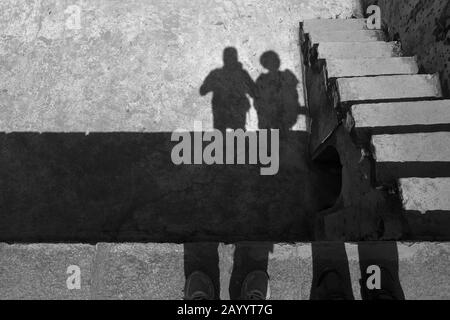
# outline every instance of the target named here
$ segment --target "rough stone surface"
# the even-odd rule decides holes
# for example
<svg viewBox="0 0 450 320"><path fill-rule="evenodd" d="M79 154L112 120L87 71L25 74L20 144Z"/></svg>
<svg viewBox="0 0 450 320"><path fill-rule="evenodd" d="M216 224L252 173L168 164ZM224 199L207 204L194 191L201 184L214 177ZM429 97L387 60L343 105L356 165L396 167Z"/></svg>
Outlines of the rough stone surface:
<svg viewBox="0 0 450 320"><path fill-rule="evenodd" d="M83 245L50 245L45 244L21 245L10 245L0 244L0 299L90 299L92 295L92 289L95 285L93 273L96 265L96 250L95 246ZM81 290L68 290L66 281L69 276L67 273L68 267L74 265L79 266L81 273Z"/></svg>
<svg viewBox="0 0 450 320"><path fill-rule="evenodd" d="M440 98L442 94L438 75L395 75L393 76L363 77L359 78L342 78L337 80L341 102L355 101L376 100L402 99L415 98Z"/></svg>
<svg viewBox="0 0 450 320"><path fill-rule="evenodd" d="M351 59L370 58L397 57L401 55L399 51L398 43L394 42L383 42L323 42L319 44L318 53L318 57L321 59Z"/></svg>
<svg viewBox="0 0 450 320"><path fill-rule="evenodd" d="M338 18L340 19L317 19L307 20L303 21L303 28L306 33L315 32L320 32L343 31L356 31L363 30L367 28L367 24L365 19L344 19ZM356 7L353 9L357 9Z"/></svg>
<svg viewBox="0 0 450 320"><path fill-rule="evenodd" d="M393 127L421 125L450 124L450 100L437 100L435 101L405 102L391 103L367 104L354 105L352 108L352 115L355 121L355 128Z"/></svg>
<svg viewBox="0 0 450 320"><path fill-rule="evenodd" d="M197 165L175 166L169 157L174 144L170 140L170 134L136 134L132 133L102 134L91 134L87 137L83 134L16 134L2 135L0 139L2 153L0 171L3 178L0 183L3 206L1 211L0 238L6 242L120 242L242 241L304 241L312 239L311 224L313 214L328 202L329 192L321 182L329 180L326 172L322 172L309 161L307 133L293 132L280 141L280 170L277 176L261 176L259 166L217 166Z"/></svg>
<svg viewBox="0 0 450 320"><path fill-rule="evenodd" d="M0 106L0 131L67 131L124 131L141 132L170 131L181 128L191 129L194 121L205 121L205 127L212 127L210 97L201 97L198 92L202 82L210 71L221 66L223 49L228 46L236 47L240 55L240 60L254 79L264 70L259 63L259 56L266 50L275 50L280 56L283 69L290 69L301 79L299 72L299 52L297 48L298 26L300 20L313 18L348 17L353 13L353 0L337 1L263 1L259 0L231 1L178 1L113 1L75 2L81 9L81 30L70 30L65 21L71 17L66 11L68 3L54 0L34 1L7 0L0 3Z"/></svg>
<svg viewBox="0 0 450 320"><path fill-rule="evenodd" d="M450 5L449 1L435 0L363 0L363 11L369 4L376 4L381 7L383 24L388 31L391 38L401 41L404 52L408 55L417 55L419 62L422 71L428 73L439 73L442 83L443 90L446 97L450 97L450 69L449 65L450 61Z"/></svg>
<svg viewBox="0 0 450 320"><path fill-rule="evenodd" d="M413 57L395 57L391 58L383 58L361 59L328 59L327 62L328 78L352 77L382 75L405 74L414 74L418 73L418 68L416 59Z"/></svg>
<svg viewBox="0 0 450 320"><path fill-rule="evenodd" d="M287 245L276 245L273 252L270 257L270 261L268 271L271 281L271 288L273 295L273 299L282 300L305 300L309 299L312 273L311 246L307 245L299 245L295 246Z"/></svg>
<svg viewBox="0 0 450 320"><path fill-rule="evenodd" d="M380 41L384 40L384 36L383 32L376 30L362 30L358 31L334 31L312 32L309 34L310 38L312 44L316 44L322 42L365 42Z"/></svg>
<svg viewBox="0 0 450 320"><path fill-rule="evenodd" d="M400 264L400 277L405 295L407 299L415 299L419 300L430 299L438 300L439 299L448 300L450 292L450 282L448 278L448 272L446 272L450 266L450 253L446 244L415 243L417 244L408 243L410 244L403 244L399 246Z"/></svg>
<svg viewBox="0 0 450 320"><path fill-rule="evenodd" d="M97 250L95 289L93 293L93 298L100 299L124 299L155 300L164 300L183 297L183 283L184 279L183 262L183 247L178 245L154 244L98 244Z"/></svg>
<svg viewBox="0 0 450 320"><path fill-rule="evenodd" d="M450 132L436 132L434 133L422 133L408 134L386 135L377 135L372 138L372 143L375 149L376 162L450 162L450 145L448 142L450 138Z"/></svg>
<svg viewBox="0 0 450 320"><path fill-rule="evenodd" d="M7 242L64 241L76 242L147 241L165 242L243 240L277 240L288 235L293 240L308 240L312 237L310 216L329 202L327 192L320 182L330 180L309 164L305 114L299 114L296 129L281 146L281 167L279 176L266 179L259 177L258 168L241 167L173 166L170 157L171 150L170 133L177 129L192 130L195 121L203 121L204 131L212 128L211 96L200 97L199 89L210 71L221 67L224 47L233 46L238 50L240 62L253 79L265 71L258 59L267 50L276 50L281 60L281 70L289 69L297 79L298 103L303 106L302 78L298 42L298 21L315 18L351 17L355 1L312 1L270 1L252 0L238 1L107 1L75 2L81 9L80 29L72 29L68 2L52 0L18 1L9 0L0 2L0 131L7 132L0 137L1 214L0 239ZM247 128L254 129L257 124L254 110L247 115Z"/></svg>
<svg viewBox="0 0 450 320"><path fill-rule="evenodd" d="M430 211L446 211L450 212L450 197L448 196L450 191L450 178L436 178L432 179L420 178L409 178L407 179L400 179L399 183L404 209L410 211L417 211L424 214Z"/></svg>
<svg viewBox="0 0 450 320"><path fill-rule="evenodd" d="M10 246L2 244L0 248L0 299L84 299L124 299L151 300L182 299L185 275L183 264L186 258L183 246L168 244L100 244L96 246L62 245L18 245ZM267 257L272 292L271 299L308 300L313 292L312 287L321 271L330 264L337 266L345 274L346 286L355 299L361 299L359 280L364 269L370 262L389 267L395 278L397 268L399 281L406 300L427 299L450 299L450 285L447 271L450 266L450 249L448 244L436 243L380 243L360 244L326 243L288 245L284 244L274 244ZM218 250L218 264L222 299L228 299L229 282L233 277L233 266L242 267L240 260L233 258L237 248L233 245L221 245ZM66 287L66 270L68 264L78 264L81 268L82 290L69 291ZM246 243L237 245L254 249L245 252L247 261L257 261L265 258L257 253L261 247L267 248L267 244Z"/></svg>

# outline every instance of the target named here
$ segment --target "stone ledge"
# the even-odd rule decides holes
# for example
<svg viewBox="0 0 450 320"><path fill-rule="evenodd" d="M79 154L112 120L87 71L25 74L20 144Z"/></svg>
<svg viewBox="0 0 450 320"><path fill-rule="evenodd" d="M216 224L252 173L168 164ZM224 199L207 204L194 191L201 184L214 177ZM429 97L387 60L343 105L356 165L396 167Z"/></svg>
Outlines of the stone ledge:
<svg viewBox="0 0 450 320"><path fill-rule="evenodd" d="M168 244L99 244L95 246L83 245L12 245L0 244L0 299L181 299L184 285L184 250L182 245ZM450 283L447 270L450 266L450 243L398 243L399 275L406 299L450 299ZM339 251L333 249L343 246L338 243L316 243L312 246L308 244L275 244L268 258L268 272L271 278L272 299L281 299L304 300L309 299L313 275L313 257L318 258L317 253L324 250ZM228 283L231 277L235 247L231 245L219 245L218 252L222 300L229 298ZM356 299L360 299L358 280L360 276L358 246L354 244L345 244L345 250L348 260L352 288ZM66 289L67 265L79 265L82 272L82 289L70 291ZM249 258L255 261L264 260L264 255L252 254L263 248L268 248L268 244L244 243L240 246L249 252ZM329 255L326 260L336 263L347 263Z"/></svg>

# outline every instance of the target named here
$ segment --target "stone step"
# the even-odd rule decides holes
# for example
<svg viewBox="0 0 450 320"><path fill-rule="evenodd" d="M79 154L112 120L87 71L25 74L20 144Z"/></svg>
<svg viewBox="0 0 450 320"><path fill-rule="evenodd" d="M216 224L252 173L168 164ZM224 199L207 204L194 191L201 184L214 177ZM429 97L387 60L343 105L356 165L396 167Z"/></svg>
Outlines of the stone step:
<svg viewBox="0 0 450 320"><path fill-rule="evenodd" d="M376 58L398 57L402 55L399 43L397 42L384 42L378 41L376 42L321 42L318 46L317 51L317 57L320 59L351 59Z"/></svg>
<svg viewBox="0 0 450 320"><path fill-rule="evenodd" d="M363 30L367 29L366 19L313 19L309 20L306 20L301 23L302 28L305 33L320 31L354 31Z"/></svg>
<svg viewBox="0 0 450 320"><path fill-rule="evenodd" d="M450 132L435 132L433 133L421 133L405 134L383 135L376 135L372 137L372 143L374 147L377 162L450 162Z"/></svg>
<svg viewBox="0 0 450 320"><path fill-rule="evenodd" d="M418 177L427 178L450 177L450 132L428 132L426 133L394 134L376 135L372 136L372 141L374 156L376 160L376 180L380 183L388 183L394 181L399 178L405 178Z"/></svg>
<svg viewBox="0 0 450 320"><path fill-rule="evenodd" d="M201 264L211 276L216 275L216 285L221 298L225 300L236 293L248 269L266 265L271 281L271 300L309 300L311 293L311 287L321 270L331 266L343 272L349 294L361 300L359 281L362 271L366 271L368 265L376 264L390 268L402 289L407 300L428 299L450 299L448 272L450 265L450 243L404 243L382 242L378 243L349 244L337 243L292 244L242 243L237 246L201 243L185 245L167 244L100 244L96 245L52 244L10 245L0 243L0 299L140 299L163 300L169 299L182 300L185 277ZM80 289L69 290L67 284L68 266L78 266L80 273ZM237 271L232 275L233 265Z"/></svg>
<svg viewBox="0 0 450 320"><path fill-rule="evenodd" d="M338 88L341 103L356 101L392 100L405 99L434 98L442 98L442 92L439 77L436 73L435 75L405 75L383 76L371 77L341 78L337 79L337 90Z"/></svg>
<svg viewBox="0 0 450 320"><path fill-rule="evenodd" d="M402 197L404 209L408 211L416 211L425 214L431 211L450 211L450 178L404 178L399 180L399 189Z"/></svg>
<svg viewBox="0 0 450 320"><path fill-rule="evenodd" d="M417 74L419 70L416 57L392 57L388 58L380 58L358 59L327 59L327 69L329 78L352 77L383 75L415 74Z"/></svg>
<svg viewBox="0 0 450 320"><path fill-rule="evenodd" d="M323 42L363 42L382 41L386 40L385 34L379 30L363 30L339 31L324 31L320 30L318 31L311 31L309 34L310 40L312 44L315 44Z"/></svg>
<svg viewBox="0 0 450 320"><path fill-rule="evenodd" d="M401 198L403 202L403 207L406 212L405 216L410 234L414 234L414 239L426 239L427 241L441 239L447 239L450 226L450 178L414 178L404 178L399 180L399 189Z"/></svg>
<svg viewBox="0 0 450 320"><path fill-rule="evenodd" d="M423 130L423 126L430 127L437 126L441 127L450 124L450 100L434 100L432 101L400 102L367 104L359 104L352 106L352 115L355 121L355 128L359 129L368 128L372 129L372 132L378 133L383 132L383 128L392 132L393 128L399 130L403 129L399 127L411 127L410 132L414 130L414 127L419 128L415 130Z"/></svg>

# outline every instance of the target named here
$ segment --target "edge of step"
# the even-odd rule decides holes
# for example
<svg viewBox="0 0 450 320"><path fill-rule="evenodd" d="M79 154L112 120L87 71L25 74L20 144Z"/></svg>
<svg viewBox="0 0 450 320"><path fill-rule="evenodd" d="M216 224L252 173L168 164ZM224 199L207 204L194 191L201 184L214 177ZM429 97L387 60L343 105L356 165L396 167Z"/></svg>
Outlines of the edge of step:
<svg viewBox="0 0 450 320"><path fill-rule="evenodd" d="M399 188L402 198L403 206L406 211L416 211L422 214L433 211L448 211L450 215L450 178L401 178L399 181Z"/></svg>
<svg viewBox="0 0 450 320"><path fill-rule="evenodd" d="M322 42L313 46L315 53L318 59L344 59L379 58L400 57L402 56L402 52L400 43L396 41L384 42L385 41L362 42L354 41L356 42Z"/></svg>
<svg viewBox="0 0 450 320"><path fill-rule="evenodd" d="M372 150L375 163L375 174L377 182L383 184L389 184L399 178L450 178L450 145L448 142L450 138L450 131L443 131L441 132L409 133L403 134L382 134L372 136Z"/></svg>
<svg viewBox="0 0 450 320"><path fill-rule="evenodd" d="M419 70L416 56L411 57L399 57L377 58L345 59L327 59L326 62L327 71L329 79L355 77L379 76L386 75L398 75L417 74Z"/></svg>
<svg viewBox="0 0 450 320"><path fill-rule="evenodd" d="M401 163L412 162L450 162L450 132L431 132L427 133L390 134L380 135L374 135L372 138L372 145L374 146L375 158L377 162L397 162Z"/></svg>
<svg viewBox="0 0 450 320"><path fill-rule="evenodd" d="M307 33L312 30L322 29L322 30L326 29L337 30L367 30L367 19L307 19L300 22L301 29Z"/></svg>
<svg viewBox="0 0 450 320"><path fill-rule="evenodd" d="M54 245L50 244L8 245L0 243L0 293L0 299L151 299L155 300L182 299L185 276L184 271L185 252L182 245L174 244L99 244L94 246L71 244ZM317 255L324 252L331 252L336 255L325 257L337 263L348 264L337 254L342 251L347 258L350 272L351 286L356 299L360 299L359 284L361 273L359 264L363 248L372 247L376 251L376 247L387 245L398 252L399 276L407 299L450 299L450 291L447 271L450 267L450 243L382 243L372 243L368 242L359 247L355 244L331 243L319 243L275 244L268 257L268 272L271 278L272 300L284 299L289 300L309 300L313 278L313 262L324 255ZM220 245L218 250L221 298L227 299L235 249L234 245ZM67 290L66 281L70 275L66 272L68 265L79 265L81 272L81 290ZM267 244L244 243L240 245L254 248L267 247ZM253 257L257 260L265 259L263 255ZM191 245L210 246L213 244L192 244Z"/></svg>
<svg viewBox="0 0 450 320"><path fill-rule="evenodd" d="M446 99L440 100L410 101L401 102L356 104L351 107L351 111L355 124L355 129L365 129L370 128L377 135L384 128L391 131L396 129L401 131L401 127L415 127L420 126L419 130L423 130L424 126L450 125L450 100ZM406 132L397 132L401 134Z"/></svg>
<svg viewBox="0 0 450 320"><path fill-rule="evenodd" d="M339 103L356 103L359 101L365 102L370 101L387 101L407 99L439 99L443 97L439 74L416 74L412 75L397 75L366 77L340 78L336 79L336 89L339 94Z"/></svg>
<svg viewBox="0 0 450 320"><path fill-rule="evenodd" d="M323 42L368 42L385 41L386 37L383 31L379 30L360 30L348 31L337 30L333 31L320 31L314 32L312 31L308 33L309 40L311 44L317 44Z"/></svg>

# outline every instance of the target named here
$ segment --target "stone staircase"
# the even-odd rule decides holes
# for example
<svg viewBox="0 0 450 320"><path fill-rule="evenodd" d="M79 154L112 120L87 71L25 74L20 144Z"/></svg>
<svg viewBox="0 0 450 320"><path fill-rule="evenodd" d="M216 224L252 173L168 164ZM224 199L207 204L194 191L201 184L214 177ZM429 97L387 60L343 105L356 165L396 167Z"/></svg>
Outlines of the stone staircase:
<svg viewBox="0 0 450 320"><path fill-rule="evenodd" d="M439 76L434 74L420 74L416 57L403 57L401 42L391 41L382 30L368 30L364 19L332 20L306 20L300 24L300 38L304 71L304 80L311 120L311 151L313 159L318 162L339 162L342 166L342 192L334 207L324 211L318 219L318 234L327 239L350 239L363 238L384 239L399 238L437 240L449 240L450 234L450 100L443 98Z"/></svg>

